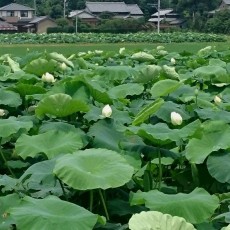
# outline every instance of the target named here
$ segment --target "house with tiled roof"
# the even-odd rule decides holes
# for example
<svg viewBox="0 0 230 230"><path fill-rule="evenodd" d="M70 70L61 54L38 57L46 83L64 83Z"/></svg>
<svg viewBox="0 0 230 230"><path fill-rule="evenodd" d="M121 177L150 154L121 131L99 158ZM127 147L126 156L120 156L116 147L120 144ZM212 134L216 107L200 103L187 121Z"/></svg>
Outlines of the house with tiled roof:
<svg viewBox="0 0 230 230"><path fill-rule="evenodd" d="M173 9L160 9L159 13L160 15L159 19L161 28L181 27L184 22L185 21L180 18L180 15L174 12ZM155 26L157 26L158 20L158 12L152 14L150 20L149 18L148 22L155 24Z"/></svg>
<svg viewBox="0 0 230 230"><path fill-rule="evenodd" d="M32 8L24 5L13 3L7 5L0 8L0 18L4 19L4 24L2 21L2 25L7 23L18 32L31 32L42 33L46 32L47 28L52 27L56 27L57 25L53 20L46 16L38 17L35 16L35 9Z"/></svg>
<svg viewBox="0 0 230 230"><path fill-rule="evenodd" d="M143 12L141 10L137 4L127 4L124 2L94 2L86 1L86 6L84 10L82 11L71 11L69 17L71 18L76 17L76 16L83 21L91 24L95 24L99 19L101 14L105 13L109 13L111 14L113 18L139 18L144 16Z"/></svg>
<svg viewBox="0 0 230 230"><path fill-rule="evenodd" d="M0 18L0 33L6 33L13 32L17 32L18 28L7 22L2 18Z"/></svg>
<svg viewBox="0 0 230 230"><path fill-rule="evenodd" d="M108 12L114 14L114 17L118 18L133 17L137 18L139 17L143 17L143 13L137 4L127 4L124 2L94 2L86 1L86 6L85 10L97 16L104 12Z"/></svg>
<svg viewBox="0 0 230 230"><path fill-rule="evenodd" d="M209 12L209 16L211 16L217 12L221 10L229 9L230 11L230 0L222 0L222 1L218 8Z"/></svg>

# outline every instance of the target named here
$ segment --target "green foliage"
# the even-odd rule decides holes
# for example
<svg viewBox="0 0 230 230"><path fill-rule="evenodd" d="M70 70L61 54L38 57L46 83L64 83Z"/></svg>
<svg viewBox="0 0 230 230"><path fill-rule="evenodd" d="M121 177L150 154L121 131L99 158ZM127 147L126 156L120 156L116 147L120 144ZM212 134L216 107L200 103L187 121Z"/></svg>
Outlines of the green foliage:
<svg viewBox="0 0 230 230"><path fill-rule="evenodd" d="M152 32L125 33L121 34L107 33L88 33L68 34L75 32L75 28L71 26L69 31L69 27L61 28L59 31L59 27L57 27L58 31L55 32L56 28L53 29L49 28L49 34L34 34L30 33L24 34L0 34L0 44L45 44L56 43L54 44L63 43L114 43L133 42L162 43L169 43L174 42L178 43L185 42L219 42L226 41L226 38L223 36L213 34L195 33L190 32L184 33L180 32L166 33L159 34ZM122 22L125 27L127 23ZM113 27L108 29L113 30ZM92 32L91 30L87 32Z"/></svg>
<svg viewBox="0 0 230 230"><path fill-rule="evenodd" d="M107 52L99 50L75 53L68 57L56 52L29 53L25 56L4 55L0 57L0 135L1 139L0 158L0 228L6 230L12 228L53 230L66 228L83 230L98 229L112 230L125 229L186 229L207 229L218 230L230 223L230 216L228 208L230 201L229 187L230 181L229 173L230 100L229 79L230 67L229 50L217 51L212 47L204 47L196 53L160 52L162 46L153 49L137 50L133 52L124 48L117 52ZM135 41L142 38L151 39L150 34L132 34ZM183 39L193 40L198 39L193 33L183 34ZM182 119L180 125L175 126L175 112ZM52 39L63 39L62 34L42 37ZM107 117L103 116L105 107L111 108L111 115ZM119 41L117 37L129 37L129 34L114 35L112 41ZM105 34L99 34L98 40L108 39ZM53 81L44 82L44 76L51 76ZM77 39L90 37L89 34L81 34ZM171 33L170 39L182 39ZM65 38L72 42L73 37L65 34ZM169 39L165 33L160 39Z"/></svg>

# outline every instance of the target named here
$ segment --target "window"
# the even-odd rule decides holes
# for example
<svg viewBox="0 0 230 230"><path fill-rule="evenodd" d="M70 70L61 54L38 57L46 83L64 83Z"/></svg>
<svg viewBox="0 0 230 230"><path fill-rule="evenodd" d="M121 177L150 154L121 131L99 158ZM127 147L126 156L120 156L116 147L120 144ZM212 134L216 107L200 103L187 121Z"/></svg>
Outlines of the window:
<svg viewBox="0 0 230 230"><path fill-rule="evenodd" d="M14 15L14 11L7 11L7 16L9 17L13 17Z"/></svg>
<svg viewBox="0 0 230 230"><path fill-rule="evenodd" d="M28 17L28 11L21 11L21 17Z"/></svg>

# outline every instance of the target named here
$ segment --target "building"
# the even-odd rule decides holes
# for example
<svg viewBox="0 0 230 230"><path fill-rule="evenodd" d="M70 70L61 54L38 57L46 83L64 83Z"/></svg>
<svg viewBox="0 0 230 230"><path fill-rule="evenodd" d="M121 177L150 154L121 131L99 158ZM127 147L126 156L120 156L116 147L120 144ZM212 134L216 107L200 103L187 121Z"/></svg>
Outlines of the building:
<svg viewBox="0 0 230 230"><path fill-rule="evenodd" d="M222 0L221 4L220 5L217 9L210 11L209 12L209 16L211 17L217 12L221 10L224 10L229 9L230 11L230 0Z"/></svg>
<svg viewBox="0 0 230 230"><path fill-rule="evenodd" d="M1 25L8 23L6 24L11 25L12 30L15 29L15 31L20 32L30 32L41 33L45 33L49 27L56 27L57 25L53 20L46 16L38 17L35 16L35 10L32 8L22 5L14 3L11 3L11 4L4 6L0 8L0 18L4 19L4 24L2 21ZM0 30L1 33L3 31L1 30Z"/></svg>
<svg viewBox="0 0 230 230"><path fill-rule="evenodd" d="M160 27L164 29L168 28L177 27L182 27L182 25L184 22L185 21L181 19L179 14L173 12L173 9L161 9L159 12L160 13L160 17L159 19L160 23ZM152 14L150 19L147 21L154 24L157 26L158 20L158 12L155 12L157 13Z"/></svg>
<svg viewBox="0 0 230 230"><path fill-rule="evenodd" d="M99 20L99 18L91 13L86 11L87 10L74 10L76 11L71 11L69 15L69 18L77 18L82 20L80 21L87 23L91 25L96 25Z"/></svg>
<svg viewBox="0 0 230 230"><path fill-rule="evenodd" d="M17 32L18 28L17 30L17 27L16 27L11 24L7 22L2 18L0 18L0 33L6 33Z"/></svg>
<svg viewBox="0 0 230 230"><path fill-rule="evenodd" d="M76 16L83 21L95 25L98 21L103 13L108 13L109 15L110 13L113 18L140 18L144 16L143 12L141 10L137 4L127 4L124 2L94 2L86 1L86 7L84 10L78 11L71 11L69 17L71 18L76 17Z"/></svg>

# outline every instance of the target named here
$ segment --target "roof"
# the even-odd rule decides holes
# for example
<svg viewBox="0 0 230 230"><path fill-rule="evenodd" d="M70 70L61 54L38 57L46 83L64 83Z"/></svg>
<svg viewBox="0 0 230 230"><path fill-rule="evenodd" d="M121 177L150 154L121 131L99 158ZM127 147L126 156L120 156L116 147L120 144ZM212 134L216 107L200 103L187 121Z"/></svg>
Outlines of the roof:
<svg viewBox="0 0 230 230"><path fill-rule="evenodd" d="M127 7L131 15L143 15L143 13L137 4L126 4Z"/></svg>
<svg viewBox="0 0 230 230"><path fill-rule="evenodd" d="M106 12L123 13L129 13L129 10L127 6L124 2L92 2L86 1L86 9L92 13L97 13Z"/></svg>
<svg viewBox="0 0 230 230"><path fill-rule="evenodd" d="M172 9L163 9L161 10L160 11L160 16L163 16L172 12L174 10ZM158 16L158 12L155 13L150 16L156 16L154 17Z"/></svg>
<svg viewBox="0 0 230 230"><path fill-rule="evenodd" d="M147 21L152 22L158 22L158 18L151 18ZM164 19L164 18L160 18L159 21L165 20Z"/></svg>
<svg viewBox="0 0 230 230"><path fill-rule="evenodd" d="M40 17L35 17L28 23L32 24L36 24L46 19L54 21L55 20L53 20L47 16L38 16Z"/></svg>
<svg viewBox="0 0 230 230"><path fill-rule="evenodd" d="M16 27L11 24L4 21L1 21L0 19L0 31L5 30L3 31L7 31L11 30L16 31L17 29L17 27Z"/></svg>
<svg viewBox="0 0 230 230"><path fill-rule="evenodd" d="M88 12L84 10L74 10L76 11L71 11L69 15L69 17L76 17L76 16L81 19L89 19L96 18L98 17L94 15L89 12Z"/></svg>
<svg viewBox="0 0 230 230"><path fill-rule="evenodd" d="M223 0L224 3L228 5L230 5L230 0Z"/></svg>
<svg viewBox="0 0 230 230"><path fill-rule="evenodd" d="M16 10L23 11L34 11L34 9L26 6L14 3L11 3L11 4L4 6L0 8L0 11L18 11Z"/></svg>

